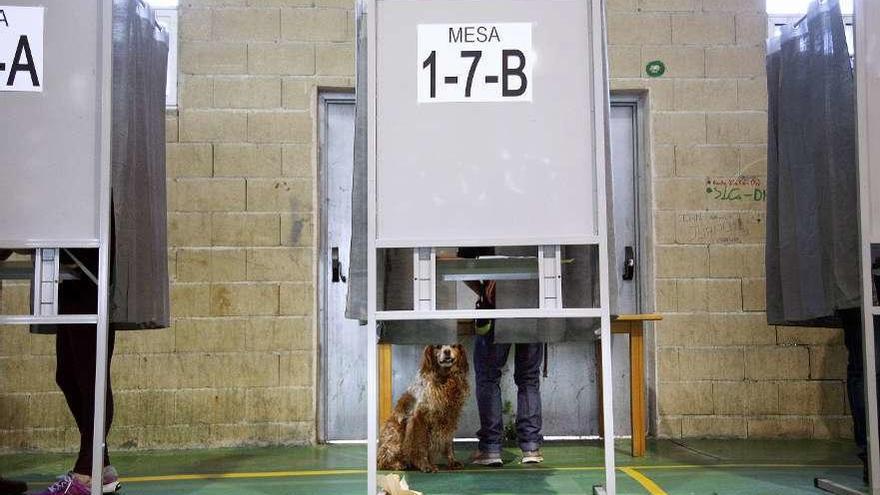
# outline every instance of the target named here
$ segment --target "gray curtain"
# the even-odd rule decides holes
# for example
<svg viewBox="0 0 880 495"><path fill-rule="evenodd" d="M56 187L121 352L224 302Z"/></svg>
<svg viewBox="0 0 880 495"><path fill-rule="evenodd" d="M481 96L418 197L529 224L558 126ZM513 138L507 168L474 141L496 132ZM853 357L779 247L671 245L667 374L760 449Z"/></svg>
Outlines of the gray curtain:
<svg viewBox="0 0 880 495"><path fill-rule="evenodd" d="M117 330L156 329L170 326L170 309L167 252L165 150L165 100L169 40L168 33L161 29L151 8L142 0L113 0L112 83L111 219L109 313L111 327ZM76 249L71 251L94 275L98 273L98 250ZM97 287L84 277L82 281L68 282L70 291L92 291L97 298ZM58 330L57 325L31 325L31 333L52 334ZM62 253L62 262L73 262L66 253ZM87 304L81 310L85 313L92 312Z"/></svg>
<svg viewBox="0 0 880 495"><path fill-rule="evenodd" d="M802 22L784 28L781 36L768 41L767 71L768 85L768 192L766 249L767 309L768 324L836 325L836 311L860 306L858 203L858 182L856 156L854 78L838 0L829 0L821 5L815 0Z"/></svg>
<svg viewBox="0 0 880 495"><path fill-rule="evenodd" d="M141 0L114 0L113 40L112 173L112 202L113 236L111 256L110 321L116 329L169 327L170 315L166 220L165 127L165 104L167 63L169 42L168 33L160 28L150 7Z"/></svg>
<svg viewBox="0 0 880 495"><path fill-rule="evenodd" d="M364 0L358 0L356 6L356 104L352 196L352 233L350 250L346 318L359 320L363 322L367 321L367 250L367 182L368 178L367 147L367 30Z"/></svg>

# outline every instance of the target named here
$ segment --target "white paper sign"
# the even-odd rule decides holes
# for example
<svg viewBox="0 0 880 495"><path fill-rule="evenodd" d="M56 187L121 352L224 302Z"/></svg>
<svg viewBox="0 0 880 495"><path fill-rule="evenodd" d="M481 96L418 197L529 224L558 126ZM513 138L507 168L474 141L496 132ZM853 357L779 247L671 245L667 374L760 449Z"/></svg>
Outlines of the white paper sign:
<svg viewBox="0 0 880 495"><path fill-rule="evenodd" d="M44 7L0 6L0 91L43 92L43 47Z"/></svg>
<svg viewBox="0 0 880 495"><path fill-rule="evenodd" d="M418 56L417 65L418 103L461 102L532 102L532 69L536 58L532 51L532 23L465 23L461 24L418 24Z"/></svg>

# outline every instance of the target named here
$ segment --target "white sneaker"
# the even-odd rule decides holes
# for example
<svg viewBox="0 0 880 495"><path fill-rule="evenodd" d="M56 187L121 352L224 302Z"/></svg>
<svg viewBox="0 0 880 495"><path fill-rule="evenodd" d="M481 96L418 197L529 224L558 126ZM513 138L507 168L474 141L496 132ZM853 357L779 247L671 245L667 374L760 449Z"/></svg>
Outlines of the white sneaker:
<svg viewBox="0 0 880 495"><path fill-rule="evenodd" d="M102 492L106 494L109 493L115 493L121 489L121 482L120 484L118 473L112 465L104 467L102 474L102 480L103 484L102 488Z"/></svg>
<svg viewBox="0 0 880 495"><path fill-rule="evenodd" d="M522 455L521 464L534 464L543 462L544 459L541 450L536 450L534 451L523 451Z"/></svg>
<svg viewBox="0 0 880 495"><path fill-rule="evenodd" d="M500 467L504 465L500 453L491 453L478 450L473 453L470 459L471 464L494 467Z"/></svg>
<svg viewBox="0 0 880 495"><path fill-rule="evenodd" d="M104 468L102 474L102 493L108 494L109 493L115 493L119 491L122 486L119 480L118 473L114 467L111 465ZM57 477L56 480L60 481L74 474L70 472L68 473Z"/></svg>

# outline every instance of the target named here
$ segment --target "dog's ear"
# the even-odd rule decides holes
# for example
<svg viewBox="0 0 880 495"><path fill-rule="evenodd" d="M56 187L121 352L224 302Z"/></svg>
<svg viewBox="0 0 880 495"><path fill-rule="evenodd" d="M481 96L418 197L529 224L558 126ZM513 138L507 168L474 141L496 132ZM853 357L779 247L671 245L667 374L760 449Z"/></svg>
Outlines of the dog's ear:
<svg viewBox="0 0 880 495"><path fill-rule="evenodd" d="M427 374L434 373L438 365L437 366L436 358L433 345L427 345L424 350L422 359L421 364L421 374Z"/></svg>
<svg viewBox="0 0 880 495"><path fill-rule="evenodd" d="M457 358L454 365L455 371L459 373L466 374L469 372L469 364L466 349L460 343L455 345L457 352Z"/></svg>

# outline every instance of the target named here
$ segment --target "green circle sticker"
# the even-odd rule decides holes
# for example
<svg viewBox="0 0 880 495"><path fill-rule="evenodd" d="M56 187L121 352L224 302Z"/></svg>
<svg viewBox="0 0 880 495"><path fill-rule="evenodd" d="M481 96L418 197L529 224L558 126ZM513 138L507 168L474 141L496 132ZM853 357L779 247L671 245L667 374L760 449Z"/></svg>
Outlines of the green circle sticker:
<svg viewBox="0 0 880 495"><path fill-rule="evenodd" d="M650 62L646 65L645 70L648 76L653 78L660 77L665 74L666 70L666 66L663 62L659 60L655 60Z"/></svg>

